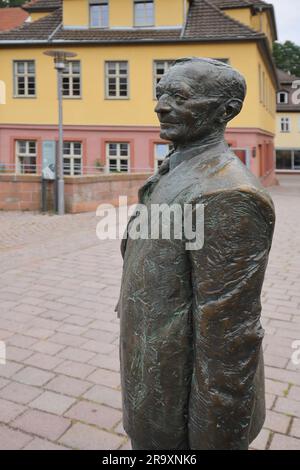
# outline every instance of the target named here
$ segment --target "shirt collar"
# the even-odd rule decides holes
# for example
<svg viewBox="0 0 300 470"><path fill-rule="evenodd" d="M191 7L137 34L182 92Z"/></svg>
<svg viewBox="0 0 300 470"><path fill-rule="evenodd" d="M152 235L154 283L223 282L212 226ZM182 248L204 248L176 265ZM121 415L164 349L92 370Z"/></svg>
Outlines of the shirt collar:
<svg viewBox="0 0 300 470"><path fill-rule="evenodd" d="M187 161L198 155L202 162L205 155L209 150L209 154L207 156L208 159L215 154L222 153L228 149L228 144L223 140L221 141L204 145L199 144L194 146L192 145L186 148L179 151L175 150L170 154L170 171L177 167L180 164L185 161Z"/></svg>

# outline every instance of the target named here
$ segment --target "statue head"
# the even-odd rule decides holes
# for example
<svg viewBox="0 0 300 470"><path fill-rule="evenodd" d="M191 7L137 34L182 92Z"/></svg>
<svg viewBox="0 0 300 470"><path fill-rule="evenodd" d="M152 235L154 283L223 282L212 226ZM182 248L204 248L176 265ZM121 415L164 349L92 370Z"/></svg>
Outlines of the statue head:
<svg viewBox="0 0 300 470"><path fill-rule="evenodd" d="M177 146L200 141L210 136L222 137L228 122L238 115L242 108L246 92L246 82L242 75L236 70L230 66L216 59L196 58L186 58L175 61L173 65L162 78L157 86L157 96L158 102L155 109L161 125L161 138L172 141Z"/></svg>

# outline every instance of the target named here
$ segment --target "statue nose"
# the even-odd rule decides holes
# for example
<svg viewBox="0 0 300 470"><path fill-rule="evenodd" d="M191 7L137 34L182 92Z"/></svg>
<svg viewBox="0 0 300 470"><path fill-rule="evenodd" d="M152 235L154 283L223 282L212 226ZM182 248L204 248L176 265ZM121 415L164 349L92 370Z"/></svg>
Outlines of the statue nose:
<svg viewBox="0 0 300 470"><path fill-rule="evenodd" d="M166 113L172 110L171 109L171 108L168 97L165 95L164 95L160 97L157 104L155 108L155 112L158 113Z"/></svg>

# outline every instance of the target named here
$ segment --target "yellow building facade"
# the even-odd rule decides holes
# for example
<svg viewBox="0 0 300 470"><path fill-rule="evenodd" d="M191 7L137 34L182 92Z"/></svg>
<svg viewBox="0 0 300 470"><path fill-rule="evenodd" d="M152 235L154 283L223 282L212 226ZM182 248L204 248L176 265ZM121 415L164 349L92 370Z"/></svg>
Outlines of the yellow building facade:
<svg viewBox="0 0 300 470"><path fill-rule="evenodd" d="M278 69L278 76L280 83L280 87L277 94L277 111L276 134L275 142L276 150L276 169L278 173L287 172L287 173L296 172L300 172L300 78L282 71Z"/></svg>
<svg viewBox="0 0 300 470"><path fill-rule="evenodd" d="M23 6L29 12L31 21L17 30L0 34L0 81L5 84L5 104L0 106L0 165L18 171L41 171L43 156L43 142L57 141L57 94L56 75L51 58L43 54L47 50L61 49L77 54L69 62L63 78L63 97L65 136L65 175L82 175L97 167L107 171L150 172L157 167L168 150L169 144L160 140L158 121L154 111L155 103L155 85L174 60L188 56L210 57L228 62L245 76L248 89L243 111L231 122L226 135L228 141L254 173L269 183L274 175L274 148L277 78L269 44L277 38L273 7L265 3L222 0L156 0L152 1L128 0L93 1L89 0L36 0Z"/></svg>

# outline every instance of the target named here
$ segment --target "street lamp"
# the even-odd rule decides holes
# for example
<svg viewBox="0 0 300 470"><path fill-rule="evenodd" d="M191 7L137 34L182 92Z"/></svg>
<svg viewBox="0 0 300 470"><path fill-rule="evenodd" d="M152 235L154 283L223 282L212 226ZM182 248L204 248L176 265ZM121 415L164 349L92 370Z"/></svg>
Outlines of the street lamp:
<svg viewBox="0 0 300 470"><path fill-rule="evenodd" d="M45 55L50 56L54 58L54 66L57 71L58 100L58 109L59 131L58 149L57 164L57 203L58 215L64 215L65 211L64 194L64 181L63 158L63 117L62 94L62 75L67 63L67 58L74 57L78 54L61 50L50 50L44 52Z"/></svg>

